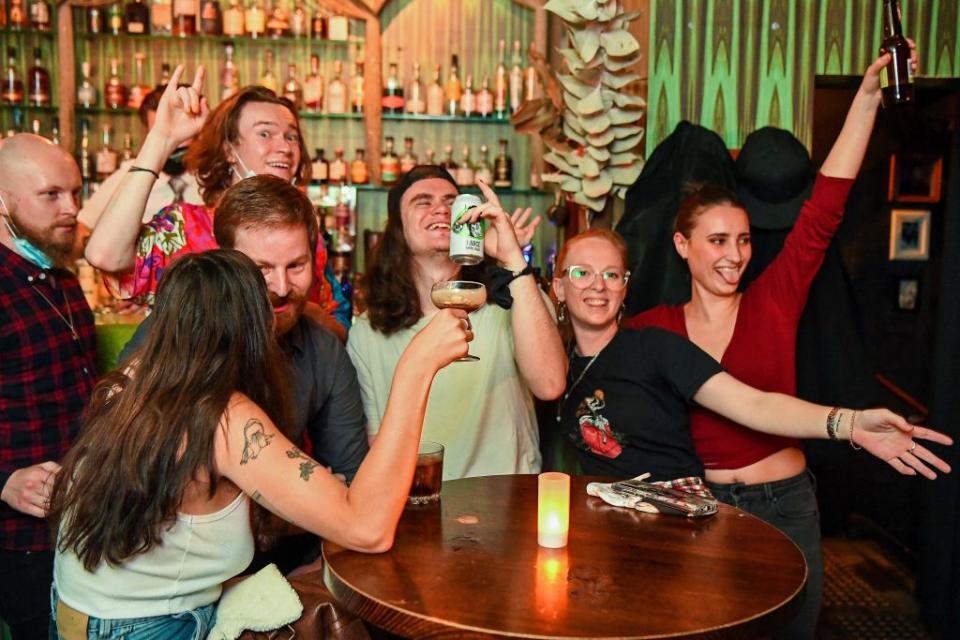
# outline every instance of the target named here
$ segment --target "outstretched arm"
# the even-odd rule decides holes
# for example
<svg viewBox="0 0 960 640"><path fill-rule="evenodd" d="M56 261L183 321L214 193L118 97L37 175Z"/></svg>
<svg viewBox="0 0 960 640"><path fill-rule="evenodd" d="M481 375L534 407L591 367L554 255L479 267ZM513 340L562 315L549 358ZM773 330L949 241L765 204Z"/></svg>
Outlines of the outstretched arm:
<svg viewBox="0 0 960 640"><path fill-rule="evenodd" d="M128 170L107 205L86 246L85 257L93 266L110 273L125 272L134 266L137 240L140 232L141 218L156 177L148 171L159 173L168 157L177 147L197 134L203 126L209 111L207 100L202 94L204 68L199 66L191 87L177 87L185 67L178 64L159 102L155 124L146 137L133 166L150 171Z"/></svg>
<svg viewBox="0 0 960 640"><path fill-rule="evenodd" d="M880 72L891 61L891 54L887 53L877 58L867 69L858 91L849 109L842 129L821 168L821 173L827 176L852 179L856 177L862 164L876 118L877 111L881 103ZM917 58L915 44L910 40L911 54L911 64L916 68Z"/></svg>
<svg viewBox="0 0 960 640"><path fill-rule="evenodd" d="M804 438L827 438L827 419L832 409L782 394L762 392L739 381L726 373L719 373L703 384L694 397L697 403L749 428L771 434ZM953 443L951 438L931 429L910 425L901 417L885 409L873 409L855 412L849 409L842 409L835 415L838 422L837 438L854 442L904 475L915 475L917 471L931 480L937 476L924 462L928 463L946 474L951 466L915 440L922 439L948 445Z"/></svg>
<svg viewBox="0 0 960 640"><path fill-rule="evenodd" d="M218 431L215 449L217 470L259 503L287 521L332 541L358 551L381 552L389 549L413 478L427 399L434 375L442 367L467 353L466 313L448 308L437 313L428 325L415 336L398 363L385 414L379 434L348 488L318 463L287 440L259 407L240 395L228 408L225 427Z"/></svg>

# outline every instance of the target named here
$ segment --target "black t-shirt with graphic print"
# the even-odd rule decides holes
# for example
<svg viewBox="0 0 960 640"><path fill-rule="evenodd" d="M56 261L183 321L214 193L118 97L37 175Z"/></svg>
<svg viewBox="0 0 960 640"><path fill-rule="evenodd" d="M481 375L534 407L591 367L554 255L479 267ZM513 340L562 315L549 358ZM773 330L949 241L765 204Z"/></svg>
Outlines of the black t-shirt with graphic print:
<svg viewBox="0 0 960 640"><path fill-rule="evenodd" d="M626 478L649 472L653 481L703 475L703 468L694 451L688 418L688 407L699 388L710 378L723 370L720 364L690 341L658 327L637 330L620 330L590 366L591 357L572 355L567 382L566 401L561 397L561 429L577 451L585 474Z"/></svg>

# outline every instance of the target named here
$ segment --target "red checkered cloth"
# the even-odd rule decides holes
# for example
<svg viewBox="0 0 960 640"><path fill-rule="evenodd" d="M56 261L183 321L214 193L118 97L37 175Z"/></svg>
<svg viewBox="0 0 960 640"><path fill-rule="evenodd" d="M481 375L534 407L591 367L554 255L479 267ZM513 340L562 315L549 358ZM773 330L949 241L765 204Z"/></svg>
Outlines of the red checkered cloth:
<svg viewBox="0 0 960 640"><path fill-rule="evenodd" d="M700 477L691 476L667 481L660 481L651 483L660 486L686 492L705 498L714 499L714 497Z"/></svg>
<svg viewBox="0 0 960 640"><path fill-rule="evenodd" d="M46 461L59 461L68 449L79 427L80 419L95 382L95 342L94 319L76 277L62 269L42 270L4 246L0 245L0 395L0 487L4 486L13 472ZM0 549L19 551L50 550L50 533L46 521L17 511L0 501ZM67 322L71 319L78 339L74 339Z"/></svg>

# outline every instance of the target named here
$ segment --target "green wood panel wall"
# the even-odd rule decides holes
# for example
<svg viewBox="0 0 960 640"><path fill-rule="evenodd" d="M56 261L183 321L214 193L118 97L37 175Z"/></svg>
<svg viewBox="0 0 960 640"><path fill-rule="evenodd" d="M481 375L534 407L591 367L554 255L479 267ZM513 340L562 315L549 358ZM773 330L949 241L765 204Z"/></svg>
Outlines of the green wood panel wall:
<svg viewBox="0 0 960 640"><path fill-rule="evenodd" d="M748 133L768 124L791 130L799 139L809 144L815 75L859 75L874 58L882 38L882 0L651 0L647 152L656 147L683 118L715 130L731 148L739 147ZM960 77L960 0L902 0L904 30L921 46L920 74L929 77Z"/></svg>

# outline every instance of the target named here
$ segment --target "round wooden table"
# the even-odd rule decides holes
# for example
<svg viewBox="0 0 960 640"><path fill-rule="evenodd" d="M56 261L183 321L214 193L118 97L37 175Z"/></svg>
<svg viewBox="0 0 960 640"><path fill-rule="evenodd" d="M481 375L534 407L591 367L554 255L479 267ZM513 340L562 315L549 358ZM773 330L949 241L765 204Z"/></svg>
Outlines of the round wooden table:
<svg viewBox="0 0 960 640"><path fill-rule="evenodd" d="M611 506L585 493L586 483L596 478L572 477L569 545L564 549L547 549L537 546L537 477L533 475L476 477L443 483L440 505L407 508L400 522L392 550L382 554L358 554L328 542L323 545L325 583L337 600L356 615L386 630L406 637L639 638L749 638L769 632L794 613L806 578L806 565L798 548L775 528L744 512L722 504L718 515L697 521L677 516L647 514Z"/></svg>

